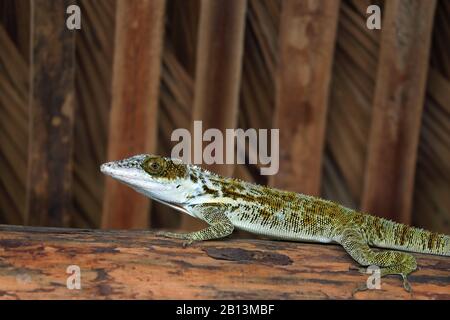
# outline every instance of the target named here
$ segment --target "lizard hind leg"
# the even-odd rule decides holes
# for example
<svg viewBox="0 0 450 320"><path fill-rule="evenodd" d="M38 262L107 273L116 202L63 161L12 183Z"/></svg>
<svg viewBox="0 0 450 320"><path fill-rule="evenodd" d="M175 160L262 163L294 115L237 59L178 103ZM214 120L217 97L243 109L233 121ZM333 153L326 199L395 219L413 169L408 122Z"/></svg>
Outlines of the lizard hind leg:
<svg viewBox="0 0 450 320"><path fill-rule="evenodd" d="M401 276L403 280L403 285L406 291L411 292L411 286L407 278L409 274L417 269L417 264L415 258L410 254L402 252L392 251L384 251L376 253L377 257L375 258L382 264L386 264L385 268L381 268L381 277L392 274L397 274Z"/></svg>
<svg viewBox="0 0 450 320"><path fill-rule="evenodd" d="M343 247L350 255L350 256L360 264L364 266L374 265L380 267L380 276L382 277L387 275L396 274L400 275L403 280L403 285L406 291L411 292L411 287L406 277L417 268L416 260L411 254L395 251L384 251L376 252L370 248L360 231L356 229L349 228L344 230L340 242Z"/></svg>

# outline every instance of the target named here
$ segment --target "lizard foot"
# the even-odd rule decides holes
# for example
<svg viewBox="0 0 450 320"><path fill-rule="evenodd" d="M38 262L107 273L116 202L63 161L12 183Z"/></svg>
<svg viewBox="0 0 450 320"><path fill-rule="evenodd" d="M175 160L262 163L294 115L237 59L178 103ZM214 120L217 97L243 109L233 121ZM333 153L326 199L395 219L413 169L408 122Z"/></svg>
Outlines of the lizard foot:
<svg viewBox="0 0 450 320"><path fill-rule="evenodd" d="M187 248L189 246L194 243L194 240L190 239L191 240L183 241L182 246L183 248Z"/></svg>
<svg viewBox="0 0 450 320"><path fill-rule="evenodd" d="M402 274L401 275L403 279L403 286L406 291L410 293L412 292L412 288L411 285L408 280L406 276L407 275Z"/></svg>
<svg viewBox="0 0 450 320"><path fill-rule="evenodd" d="M189 234L178 233L162 231L160 231L156 233L156 237L157 236L174 239L179 239L186 240L182 242L182 247L185 248L190 245L194 242L194 240L190 238Z"/></svg>
<svg viewBox="0 0 450 320"><path fill-rule="evenodd" d="M349 270L354 271L356 271L363 274L367 274L367 269L363 267L359 267L351 266L350 265Z"/></svg>
<svg viewBox="0 0 450 320"><path fill-rule="evenodd" d="M156 231L156 236L168 238L177 239L186 239L186 234L181 233L177 233L165 231L158 231L157 233Z"/></svg>

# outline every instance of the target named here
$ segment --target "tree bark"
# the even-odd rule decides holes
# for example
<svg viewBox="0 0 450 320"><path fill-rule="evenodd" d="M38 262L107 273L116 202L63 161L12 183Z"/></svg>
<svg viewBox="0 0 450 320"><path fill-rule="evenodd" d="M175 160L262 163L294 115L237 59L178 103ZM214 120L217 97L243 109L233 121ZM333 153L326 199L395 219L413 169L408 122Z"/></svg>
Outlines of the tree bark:
<svg viewBox="0 0 450 320"><path fill-rule="evenodd" d="M450 299L450 258L416 254L419 269L409 277L413 289L412 293L405 292L399 277L389 276L381 279L381 289L361 292L352 295L352 291L364 283L369 276L352 269L358 266L340 246L246 239L229 239L197 243L183 249L180 241L156 237L152 231L116 231L12 226L0 225L0 299L331 299ZM67 288L67 280L71 275L65 272L73 264L80 268L81 290Z"/></svg>

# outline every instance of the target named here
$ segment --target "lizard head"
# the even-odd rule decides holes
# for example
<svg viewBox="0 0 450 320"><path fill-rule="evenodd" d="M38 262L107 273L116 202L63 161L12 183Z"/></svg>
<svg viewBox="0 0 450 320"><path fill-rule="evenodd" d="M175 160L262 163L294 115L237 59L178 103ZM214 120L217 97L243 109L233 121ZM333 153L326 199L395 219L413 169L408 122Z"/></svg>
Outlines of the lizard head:
<svg viewBox="0 0 450 320"><path fill-rule="evenodd" d="M109 175L114 178L131 187L137 191L153 199L173 203L181 203L185 201L187 196L192 193L192 182L189 177L189 165L182 163L181 160L152 155L141 154L121 160L109 162L101 165L100 170L105 174Z"/></svg>

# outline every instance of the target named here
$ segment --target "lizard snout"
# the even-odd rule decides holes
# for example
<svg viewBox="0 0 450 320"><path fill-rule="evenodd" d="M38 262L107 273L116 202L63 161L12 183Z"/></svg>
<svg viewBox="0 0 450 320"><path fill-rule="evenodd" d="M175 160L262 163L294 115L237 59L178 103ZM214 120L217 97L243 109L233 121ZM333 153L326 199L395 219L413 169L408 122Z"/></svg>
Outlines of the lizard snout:
<svg viewBox="0 0 450 320"><path fill-rule="evenodd" d="M110 172L112 168L112 163L110 162L106 163L105 163L100 166L100 170L101 172L106 174Z"/></svg>

